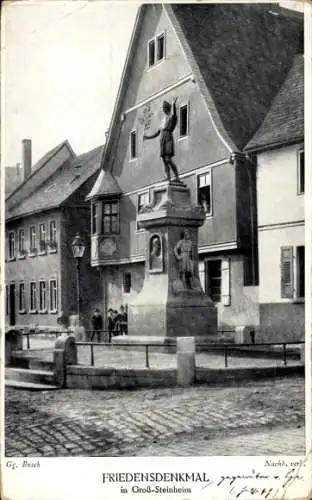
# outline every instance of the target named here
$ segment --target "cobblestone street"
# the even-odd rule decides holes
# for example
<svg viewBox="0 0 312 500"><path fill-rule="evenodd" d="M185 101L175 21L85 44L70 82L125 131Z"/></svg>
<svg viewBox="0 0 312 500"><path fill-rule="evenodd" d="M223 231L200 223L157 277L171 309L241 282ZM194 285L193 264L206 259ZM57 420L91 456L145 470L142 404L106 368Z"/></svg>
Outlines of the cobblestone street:
<svg viewBox="0 0 312 500"><path fill-rule="evenodd" d="M294 377L249 383L238 387L218 388L201 386L201 387L128 391L97 391L69 390L34 392L23 391L10 388L6 389L6 456L13 456L163 456L254 454L304 454L304 378Z"/></svg>

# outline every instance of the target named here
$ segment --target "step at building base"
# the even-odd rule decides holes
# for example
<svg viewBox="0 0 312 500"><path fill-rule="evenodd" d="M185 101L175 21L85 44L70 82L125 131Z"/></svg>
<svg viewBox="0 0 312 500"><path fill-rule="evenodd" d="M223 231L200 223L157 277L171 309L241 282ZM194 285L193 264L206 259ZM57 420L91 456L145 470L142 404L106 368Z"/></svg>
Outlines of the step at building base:
<svg viewBox="0 0 312 500"><path fill-rule="evenodd" d="M25 382L18 380L12 380L9 379L5 380L5 387L9 387L22 390L38 391L55 390L60 389L60 387L54 385L46 384L41 384L29 382Z"/></svg>

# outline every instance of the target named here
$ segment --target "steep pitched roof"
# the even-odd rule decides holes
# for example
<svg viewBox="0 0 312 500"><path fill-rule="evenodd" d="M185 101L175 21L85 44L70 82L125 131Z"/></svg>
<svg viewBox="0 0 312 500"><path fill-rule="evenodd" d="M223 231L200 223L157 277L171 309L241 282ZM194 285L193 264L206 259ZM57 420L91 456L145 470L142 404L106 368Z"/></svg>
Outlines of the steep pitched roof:
<svg viewBox="0 0 312 500"><path fill-rule="evenodd" d="M205 100L211 116L222 138L231 150L242 150L259 126L269 109L272 101L290 68L294 55L302 51L303 37L303 14L281 8L276 4L259 4L255 3L241 4L167 4L163 5L179 38ZM116 136L118 137L121 126L122 100L127 88L132 60L145 14L152 4L144 4L139 8L129 47L111 122L102 165L104 169L110 157Z"/></svg>
<svg viewBox="0 0 312 500"><path fill-rule="evenodd" d="M117 195L121 194L122 191L119 185L115 179L109 171L105 171L102 169L91 191L86 198L87 200L97 198L102 196Z"/></svg>
<svg viewBox="0 0 312 500"><path fill-rule="evenodd" d="M283 144L299 142L303 140L304 136L304 59L302 55L297 55L295 59L292 67L283 85L276 96L268 113L259 129L246 147L246 151L265 149Z"/></svg>
<svg viewBox="0 0 312 500"><path fill-rule="evenodd" d="M100 167L104 146L100 146L88 152L68 160L57 170L36 190L27 198L7 212L6 217L7 220L58 207L65 203L68 198L97 171Z"/></svg>
<svg viewBox="0 0 312 500"><path fill-rule="evenodd" d="M238 149L242 149L251 138L264 118L276 93L284 80L290 68L295 54L300 52L302 43L303 17L300 13L290 16L287 10L280 8L275 4L227 4L172 4L171 8L182 31L182 40L184 36L208 90L217 112L216 123L221 122L228 136Z"/></svg>
<svg viewBox="0 0 312 500"><path fill-rule="evenodd" d="M39 160L34 166L32 166L31 174L8 196L7 200L9 204L14 202L15 194L19 195L18 194L18 190L20 192L24 185L28 184L36 177L41 174L41 173L44 168L60 149L66 146L73 157L75 154L72 149L67 139L50 150L41 158Z"/></svg>

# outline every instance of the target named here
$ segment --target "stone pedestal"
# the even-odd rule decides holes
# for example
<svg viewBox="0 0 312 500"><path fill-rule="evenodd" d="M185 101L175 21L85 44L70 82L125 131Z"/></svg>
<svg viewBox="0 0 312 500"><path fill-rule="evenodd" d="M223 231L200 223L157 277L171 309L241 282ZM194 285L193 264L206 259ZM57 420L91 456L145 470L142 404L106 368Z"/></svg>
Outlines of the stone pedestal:
<svg viewBox="0 0 312 500"><path fill-rule="evenodd" d="M201 286L198 273L198 227L203 224L205 217L202 207L191 203L189 190L183 183L175 182L167 182L163 187L155 188L152 203L138 213L138 226L145 229L146 245L145 281L142 290L133 301L128 304L128 328L129 336L154 336L167 338L209 336L217 333L217 311L212 301L204 292Z"/></svg>

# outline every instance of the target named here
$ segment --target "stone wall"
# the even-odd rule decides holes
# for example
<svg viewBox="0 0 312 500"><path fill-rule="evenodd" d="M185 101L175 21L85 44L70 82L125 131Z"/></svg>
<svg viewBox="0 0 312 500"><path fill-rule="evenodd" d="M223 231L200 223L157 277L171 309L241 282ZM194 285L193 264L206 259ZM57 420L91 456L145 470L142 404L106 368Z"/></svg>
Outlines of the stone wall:
<svg viewBox="0 0 312 500"><path fill-rule="evenodd" d="M177 371L173 369L163 370L141 369L121 369L103 368L76 366L68 366L66 377L68 388L95 389L108 389L112 388L116 389L166 387L171 387L176 385L177 377Z"/></svg>
<svg viewBox="0 0 312 500"><path fill-rule="evenodd" d="M272 303L270 304L260 304L260 326L257 332L257 342L268 342L289 341L304 340L305 332L305 324L304 303Z"/></svg>

